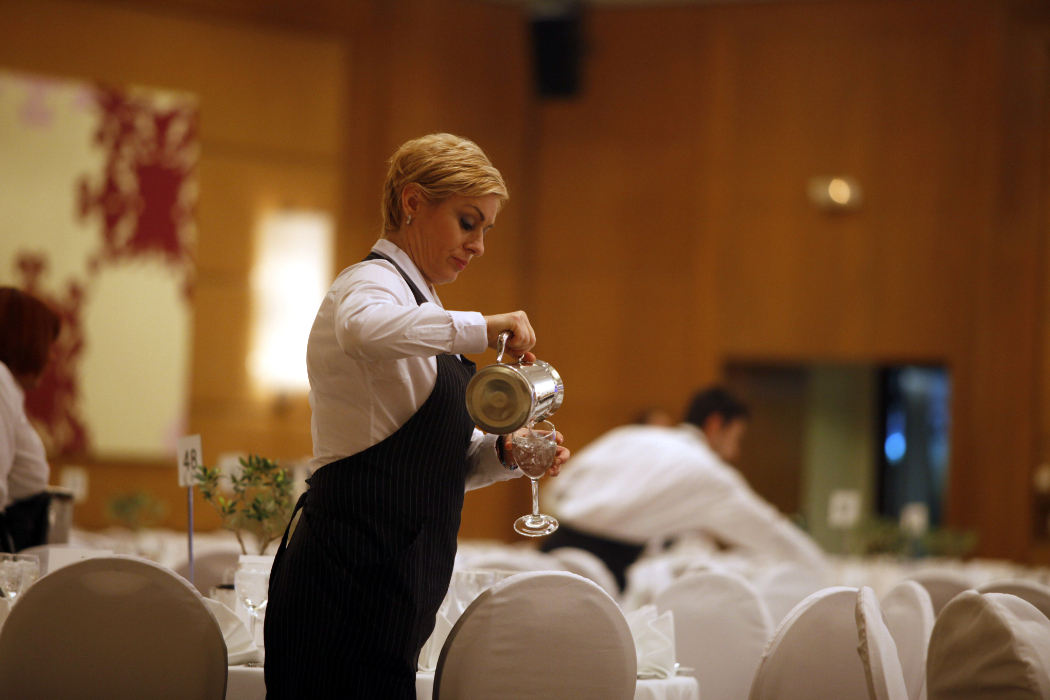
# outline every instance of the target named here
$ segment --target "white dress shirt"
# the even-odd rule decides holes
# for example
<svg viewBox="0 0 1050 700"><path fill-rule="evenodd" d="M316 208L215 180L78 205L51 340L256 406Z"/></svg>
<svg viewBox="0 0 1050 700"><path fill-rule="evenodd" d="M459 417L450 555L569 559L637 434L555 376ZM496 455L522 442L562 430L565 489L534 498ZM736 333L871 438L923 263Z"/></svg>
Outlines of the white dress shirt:
<svg viewBox="0 0 1050 700"><path fill-rule="evenodd" d="M0 361L0 505L5 508L14 502L37 494L45 490L48 484L49 469L43 444L39 436L30 423L24 409L25 394L6 365Z"/></svg>
<svg viewBox="0 0 1050 700"><path fill-rule="evenodd" d="M780 560L789 560L817 568L825 567L823 551L811 538L750 489L745 479L710 448L702 431L690 424L684 423L674 428L647 426L624 426L608 433L569 458L559 477L546 487L551 509L559 520L586 533L640 545L650 540L698 530L713 534L725 543Z"/></svg>
<svg viewBox="0 0 1050 700"><path fill-rule="evenodd" d="M415 414L431 394L437 377L437 355L443 353L482 353L487 347L486 323L481 313L444 310L438 297L407 254L390 241L381 238L372 249L397 262L428 301L419 305L401 274L387 260L371 260L348 267L336 278L321 304L310 333L307 354L314 453L310 466L314 469L362 451L388 438ZM496 435L487 435L475 429L468 452L467 490L520 476L520 470L508 471L500 464L495 451Z"/></svg>

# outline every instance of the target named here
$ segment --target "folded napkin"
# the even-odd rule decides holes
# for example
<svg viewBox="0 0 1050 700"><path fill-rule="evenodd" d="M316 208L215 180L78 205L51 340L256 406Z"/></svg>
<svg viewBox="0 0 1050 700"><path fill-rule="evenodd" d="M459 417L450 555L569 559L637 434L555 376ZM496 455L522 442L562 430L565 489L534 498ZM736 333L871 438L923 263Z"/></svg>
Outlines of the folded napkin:
<svg viewBox="0 0 1050 700"><path fill-rule="evenodd" d="M435 672L442 648L453 626L444 612L439 611L436 618L434 631L421 649L418 659L417 671L425 672Z"/></svg>
<svg viewBox="0 0 1050 700"><path fill-rule="evenodd" d="M239 665L251 662L262 662L263 658L262 653L251 637L247 627L234 611L221 602L210 599L205 599L212 613L218 622L222 631L228 654L228 665Z"/></svg>
<svg viewBox="0 0 1050 700"><path fill-rule="evenodd" d="M625 615L636 646L638 677L662 679L673 677L676 673L675 641L673 615L670 610L658 615L656 606L648 605Z"/></svg>

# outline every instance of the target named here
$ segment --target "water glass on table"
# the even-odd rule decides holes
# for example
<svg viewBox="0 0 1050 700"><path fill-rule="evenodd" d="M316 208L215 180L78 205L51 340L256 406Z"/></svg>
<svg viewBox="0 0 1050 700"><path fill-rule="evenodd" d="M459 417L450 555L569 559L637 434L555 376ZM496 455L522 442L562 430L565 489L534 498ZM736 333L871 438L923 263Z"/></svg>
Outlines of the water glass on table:
<svg viewBox="0 0 1050 700"><path fill-rule="evenodd" d="M256 565L250 564L240 564L234 575L234 587L238 598L248 611L251 617L250 632L252 640L256 640L256 623L259 615L266 606L268 598L269 571L261 569ZM248 666L259 665L250 662Z"/></svg>

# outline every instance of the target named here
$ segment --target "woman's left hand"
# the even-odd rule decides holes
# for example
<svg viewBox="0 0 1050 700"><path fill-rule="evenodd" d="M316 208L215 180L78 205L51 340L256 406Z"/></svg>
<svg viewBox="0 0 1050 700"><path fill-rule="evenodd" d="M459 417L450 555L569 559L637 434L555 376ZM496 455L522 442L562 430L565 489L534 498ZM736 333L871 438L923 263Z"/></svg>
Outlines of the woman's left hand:
<svg viewBox="0 0 1050 700"><path fill-rule="evenodd" d="M546 476L554 477L558 476L561 466L570 458L570 450L562 446L563 436L561 433L556 431L556 441L558 446L552 467L546 472Z"/></svg>

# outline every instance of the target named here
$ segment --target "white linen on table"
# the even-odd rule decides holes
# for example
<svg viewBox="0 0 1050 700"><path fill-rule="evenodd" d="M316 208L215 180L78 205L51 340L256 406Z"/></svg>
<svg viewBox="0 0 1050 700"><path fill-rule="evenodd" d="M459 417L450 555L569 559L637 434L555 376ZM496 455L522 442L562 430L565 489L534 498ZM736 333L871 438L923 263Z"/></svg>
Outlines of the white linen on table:
<svg viewBox="0 0 1050 700"><path fill-rule="evenodd" d="M236 613L221 602L205 598L205 602L216 619L222 631L227 650L228 664L232 666L249 663L257 663L263 660L262 653L252 638L248 629Z"/></svg>
<svg viewBox="0 0 1050 700"><path fill-rule="evenodd" d="M674 676L676 671L676 651L673 612L669 610L659 614L655 605L649 605L625 615L634 640L637 662L637 670L639 678L653 678L662 679Z"/></svg>

